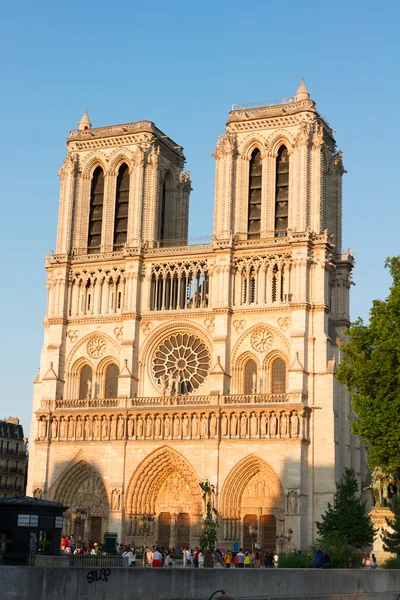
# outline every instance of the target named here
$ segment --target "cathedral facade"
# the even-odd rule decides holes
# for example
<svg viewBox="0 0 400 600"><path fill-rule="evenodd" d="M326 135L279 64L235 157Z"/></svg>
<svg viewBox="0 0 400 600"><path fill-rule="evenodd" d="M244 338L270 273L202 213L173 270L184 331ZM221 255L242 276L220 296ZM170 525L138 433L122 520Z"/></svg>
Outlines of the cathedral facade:
<svg viewBox="0 0 400 600"><path fill-rule="evenodd" d="M56 251L46 258L48 297L40 369L34 384L28 491L67 505L63 533L76 533L81 539L100 542L106 531L117 532L119 541L143 543L143 534L167 547L198 544L203 510L199 481L208 480L216 487L215 503L220 515L219 544L230 548L236 542L248 549L257 542L262 549L276 548L278 536L290 538L292 547L306 549L315 536L315 522L332 499L344 466L353 466L360 478L364 452L350 430L350 398L334 377L344 330L349 322L349 293L353 257L341 249L343 153L337 151L332 129L318 112L303 81L294 97L277 104L248 109L234 105L215 151L216 169L214 227L210 243L188 245L188 217L191 183L182 148L149 121L93 129L87 113L68 137L66 157L60 171L61 187Z"/></svg>

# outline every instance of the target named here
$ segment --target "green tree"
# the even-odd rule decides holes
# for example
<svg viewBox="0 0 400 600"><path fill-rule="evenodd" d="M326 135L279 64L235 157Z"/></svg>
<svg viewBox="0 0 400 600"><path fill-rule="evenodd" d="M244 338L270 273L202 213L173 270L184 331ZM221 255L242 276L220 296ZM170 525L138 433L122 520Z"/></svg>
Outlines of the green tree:
<svg viewBox="0 0 400 600"><path fill-rule="evenodd" d="M324 540L333 534L339 534L348 547L355 549L361 549L372 544L376 533L371 522L365 507L358 494L358 484L353 469L346 468L344 472L337 492L335 496L333 506L329 502L325 514L321 517L321 521L316 523L319 539L322 545Z"/></svg>
<svg viewBox="0 0 400 600"><path fill-rule="evenodd" d="M400 500L398 496L393 496L391 500L391 505L390 507L393 513L394 517L393 519L385 518L386 525L392 529L392 533L386 529L382 530L381 536L383 543L383 549L387 552L395 553L400 557Z"/></svg>
<svg viewBox="0 0 400 600"><path fill-rule="evenodd" d="M199 485L202 491L202 496L204 504L205 514L202 525L202 533L199 540L200 548L205 558L204 567L213 567L213 558L217 542L218 516L218 511L213 506L213 501L215 494L215 487L207 481L202 481Z"/></svg>
<svg viewBox="0 0 400 600"><path fill-rule="evenodd" d="M345 332L349 340L343 347L343 358L337 372L337 377L352 393L352 403L354 412L358 415L358 419L352 423L352 429L368 447L369 461L370 468L378 466L388 473L398 470L400 466L400 429L398 425L400 418L400 256L386 259L385 267L389 268L393 281L388 297L384 300L374 300L370 315L370 321L367 326L360 318Z"/></svg>

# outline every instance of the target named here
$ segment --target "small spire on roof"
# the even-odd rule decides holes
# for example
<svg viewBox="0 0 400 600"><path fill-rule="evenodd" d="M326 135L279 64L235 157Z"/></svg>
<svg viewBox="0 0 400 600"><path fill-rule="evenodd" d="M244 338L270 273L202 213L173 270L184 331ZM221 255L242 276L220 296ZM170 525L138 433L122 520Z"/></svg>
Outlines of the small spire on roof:
<svg viewBox="0 0 400 600"><path fill-rule="evenodd" d="M295 101L306 100L310 98L310 95L304 81L304 78L302 78L301 83L296 93L295 97Z"/></svg>
<svg viewBox="0 0 400 600"><path fill-rule="evenodd" d="M91 123L89 118L87 109L85 109L84 114L81 120L77 123L79 128L79 130L87 130L91 128Z"/></svg>

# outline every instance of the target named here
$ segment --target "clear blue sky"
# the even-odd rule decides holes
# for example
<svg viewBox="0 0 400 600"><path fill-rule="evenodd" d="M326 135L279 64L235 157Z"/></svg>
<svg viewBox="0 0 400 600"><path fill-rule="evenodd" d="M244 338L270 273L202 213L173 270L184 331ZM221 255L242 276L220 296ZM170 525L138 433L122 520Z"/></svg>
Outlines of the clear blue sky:
<svg viewBox="0 0 400 600"><path fill-rule="evenodd" d="M347 173L344 177L344 249L350 247L356 256L351 316L367 318L372 299L388 295L389 278L383 267L386 256L399 254L399 190L394 183L398 178L399 45L400 2L391 0L381 3L364 0L325 2L288 0L284 2L203 1L106 2L102 1L30 2L3 2L0 12L0 46L1 190L0 255L2 279L0 305L2 319L0 353L1 382L0 417L19 415L28 435L33 381L39 364L43 336L42 323L45 310L44 254L55 247L59 181L56 175L65 155L65 138L87 107L94 127L149 118L184 148L194 187L191 197L190 236L208 235L212 228L214 180L214 160L211 156L233 103L258 103L294 94L303 76L318 109L335 130Z"/></svg>

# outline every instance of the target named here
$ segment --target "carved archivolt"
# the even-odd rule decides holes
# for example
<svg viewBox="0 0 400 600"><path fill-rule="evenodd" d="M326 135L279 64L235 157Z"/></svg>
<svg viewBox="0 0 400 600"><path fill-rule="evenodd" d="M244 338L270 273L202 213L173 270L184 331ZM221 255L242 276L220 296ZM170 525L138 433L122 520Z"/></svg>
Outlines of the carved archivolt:
<svg viewBox="0 0 400 600"><path fill-rule="evenodd" d="M256 455L252 454L241 461L234 467L227 477L222 488L220 507L220 511L223 518L228 519L233 519L240 518L240 508L242 504L242 497L249 483L257 474L261 474L264 481L268 483L269 495L268 502L269 506L276 509L284 514L285 500L282 486L278 477L275 472L269 464Z"/></svg>
<svg viewBox="0 0 400 600"><path fill-rule="evenodd" d="M90 516L101 516L107 518L109 511L109 505L107 491L103 480L98 471L85 461L81 460L63 472L55 489L52 495L54 501L62 503L70 509L80 508L88 510Z"/></svg>
<svg viewBox="0 0 400 600"><path fill-rule="evenodd" d="M202 505L199 484L199 480L193 468L190 464L181 454L166 446L159 448L146 457L137 468L131 479L127 489L125 506L127 514L137 515L148 514L154 514L158 494L164 483L173 473L177 473L183 478L187 485L192 496L192 514L201 514L202 510Z"/></svg>

